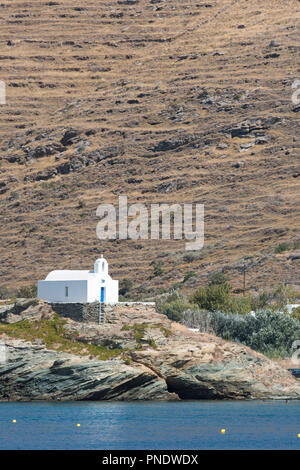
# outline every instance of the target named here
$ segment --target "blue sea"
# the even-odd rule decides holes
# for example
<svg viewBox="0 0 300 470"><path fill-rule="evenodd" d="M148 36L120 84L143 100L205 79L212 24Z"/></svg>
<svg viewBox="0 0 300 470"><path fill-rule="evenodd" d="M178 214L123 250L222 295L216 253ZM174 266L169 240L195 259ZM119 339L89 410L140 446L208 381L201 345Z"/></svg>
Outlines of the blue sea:
<svg viewBox="0 0 300 470"><path fill-rule="evenodd" d="M153 450L170 449L300 449L300 443L300 402L268 401L235 402L227 401L186 401L178 402L60 402L0 403L0 449L58 449L80 449L87 450L94 449L117 450L149 449ZM221 434L221 429L226 429L225 433Z"/></svg>

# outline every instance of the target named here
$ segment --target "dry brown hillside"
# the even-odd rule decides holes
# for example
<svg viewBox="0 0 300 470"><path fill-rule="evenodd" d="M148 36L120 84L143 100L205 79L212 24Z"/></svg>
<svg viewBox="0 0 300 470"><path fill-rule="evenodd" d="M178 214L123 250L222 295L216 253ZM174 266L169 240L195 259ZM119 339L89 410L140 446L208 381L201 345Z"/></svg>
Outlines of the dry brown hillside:
<svg viewBox="0 0 300 470"><path fill-rule="evenodd" d="M181 281L189 270L198 274L185 284L190 287L205 280L207 274L224 267L235 286L241 286L241 270L245 259L248 266L248 287L262 287L283 282L299 283L299 254L296 250L299 239L299 107L291 102L292 82L300 78L299 59L299 26L300 4L297 0L217 0L182 0L32 1L2 0L0 15L0 79L6 83L7 105L0 105L0 135L1 285L11 287L29 284L45 276L52 268L90 268L96 256L102 251L109 260L113 276L120 279L128 277L135 281L140 296ZM129 203L182 202L205 203L205 248L198 252L185 252L183 241L99 241L96 236L96 207L102 202L116 203L119 195L128 195ZM291 248L279 255L273 251L281 242L288 242ZM163 275L153 278L153 263L162 262Z"/></svg>

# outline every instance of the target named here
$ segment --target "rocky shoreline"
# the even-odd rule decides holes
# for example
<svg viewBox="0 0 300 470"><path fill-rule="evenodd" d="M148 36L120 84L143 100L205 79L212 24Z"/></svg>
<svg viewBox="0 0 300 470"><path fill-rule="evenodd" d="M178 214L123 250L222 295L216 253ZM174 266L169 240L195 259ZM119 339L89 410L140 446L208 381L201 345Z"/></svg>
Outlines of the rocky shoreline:
<svg viewBox="0 0 300 470"><path fill-rule="evenodd" d="M79 355L68 351L68 342L63 352L62 345L57 343L47 346L43 337L29 340L23 332L14 338L9 328L24 324L31 335L41 322L55 319L55 313L49 304L34 299L17 301L14 305L5 305L0 308L0 339L6 358L0 362L0 401L60 400L160 400L201 399L300 399L300 383L289 372L267 358L249 348L206 333L196 333L156 312L153 306L141 305L118 305L106 311L106 324L77 322L69 318L64 318L63 335L74 338L70 344L79 345L84 348L90 345L110 351L119 351L116 355L102 360L84 350Z"/></svg>

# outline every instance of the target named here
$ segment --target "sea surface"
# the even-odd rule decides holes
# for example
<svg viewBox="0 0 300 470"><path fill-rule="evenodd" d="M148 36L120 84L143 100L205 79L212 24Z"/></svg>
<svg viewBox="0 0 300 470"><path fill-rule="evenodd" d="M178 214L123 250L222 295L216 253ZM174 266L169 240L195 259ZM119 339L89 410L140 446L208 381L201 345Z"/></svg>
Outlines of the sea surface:
<svg viewBox="0 0 300 470"><path fill-rule="evenodd" d="M42 402L18 403L0 403L0 449L104 449L108 450L159 449L300 449L300 401L255 401L247 402L219 401L186 401L182 402L67 402L46 403ZM225 433L221 434L221 429L226 429Z"/></svg>

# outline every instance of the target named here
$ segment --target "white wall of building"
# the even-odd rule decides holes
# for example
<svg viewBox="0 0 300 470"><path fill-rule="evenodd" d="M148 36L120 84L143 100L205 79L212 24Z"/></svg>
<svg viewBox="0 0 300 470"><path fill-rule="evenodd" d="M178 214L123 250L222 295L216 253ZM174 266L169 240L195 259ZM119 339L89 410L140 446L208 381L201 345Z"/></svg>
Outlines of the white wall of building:
<svg viewBox="0 0 300 470"><path fill-rule="evenodd" d="M118 281L106 278L100 278L102 279L89 280L88 283L87 302L100 301L101 287L104 287L105 291L104 303L118 303Z"/></svg>
<svg viewBox="0 0 300 470"><path fill-rule="evenodd" d="M51 302L87 302L88 281L84 280L70 280L60 281L62 280L54 281L49 281L46 280L42 281L38 281L38 290L37 297L46 301ZM68 294L66 297L66 288L68 288Z"/></svg>
<svg viewBox="0 0 300 470"><path fill-rule="evenodd" d="M112 284L111 297L110 303L117 303L119 300L119 281L117 280L112 280Z"/></svg>

